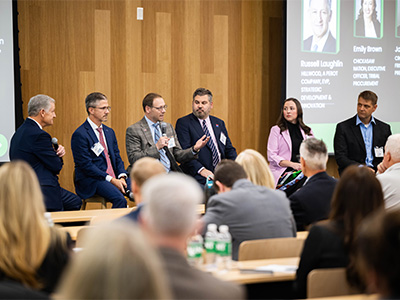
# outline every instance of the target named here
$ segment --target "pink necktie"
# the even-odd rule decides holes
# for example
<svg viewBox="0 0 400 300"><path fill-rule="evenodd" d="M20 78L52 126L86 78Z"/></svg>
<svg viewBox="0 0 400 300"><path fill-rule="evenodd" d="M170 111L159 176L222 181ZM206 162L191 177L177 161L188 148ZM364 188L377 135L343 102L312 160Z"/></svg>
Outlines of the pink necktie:
<svg viewBox="0 0 400 300"><path fill-rule="evenodd" d="M103 136L102 132L102 128L100 127L98 127L97 130L99 133L100 144L102 145L104 149L104 153L106 157L107 167L107 174L108 174L114 178L115 178L115 174L111 163L110 159L105 142Z"/></svg>

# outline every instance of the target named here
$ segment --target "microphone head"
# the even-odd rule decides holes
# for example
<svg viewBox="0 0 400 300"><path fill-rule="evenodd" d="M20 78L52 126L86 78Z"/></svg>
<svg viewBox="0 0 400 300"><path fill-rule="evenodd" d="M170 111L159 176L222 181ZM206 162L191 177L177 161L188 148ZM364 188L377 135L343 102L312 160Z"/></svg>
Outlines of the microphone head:
<svg viewBox="0 0 400 300"><path fill-rule="evenodd" d="M53 145L57 145L58 143L58 139L54 137L53 137L51 141Z"/></svg>
<svg viewBox="0 0 400 300"><path fill-rule="evenodd" d="M164 135L165 133L166 135L167 123L163 122L160 122L161 133Z"/></svg>

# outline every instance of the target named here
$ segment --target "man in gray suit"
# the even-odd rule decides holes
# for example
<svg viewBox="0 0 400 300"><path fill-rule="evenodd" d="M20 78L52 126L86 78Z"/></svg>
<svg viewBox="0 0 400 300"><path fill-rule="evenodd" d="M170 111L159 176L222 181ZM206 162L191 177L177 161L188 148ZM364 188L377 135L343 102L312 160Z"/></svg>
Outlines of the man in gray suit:
<svg viewBox="0 0 400 300"><path fill-rule="evenodd" d="M246 240L286 237L296 237L296 228L290 208L289 202L284 192L270 189L266 187L255 185L249 181L243 167L231 160L222 160L217 166L214 177L214 183L218 193L210 198L207 207L206 212L202 220L204 224L204 234L208 224L213 223L220 225L228 225L230 233L232 237L232 259L238 260L238 251L240 243Z"/></svg>
<svg viewBox="0 0 400 300"><path fill-rule="evenodd" d="M196 207L202 201L203 193L198 183L187 175L175 173L155 176L146 181L142 190L142 196L146 203L142 210L140 221L143 228L158 249L162 259L163 268L166 272L168 281L175 299L244 299L244 292L242 288L233 283L222 281L211 275L189 265L185 257L186 243L195 230L197 219Z"/></svg>
<svg viewBox="0 0 400 300"><path fill-rule="evenodd" d="M175 131L171 124L163 122L167 106L161 95L154 93L149 93L144 98L142 104L145 115L140 121L128 127L126 131L126 148L129 162L128 173L134 162L143 157L152 157L158 159L164 166L167 172L174 171L181 171L176 162L183 163L191 160L197 158L197 152L208 143L209 137L204 136L197 141L195 145L188 149L182 150Z"/></svg>

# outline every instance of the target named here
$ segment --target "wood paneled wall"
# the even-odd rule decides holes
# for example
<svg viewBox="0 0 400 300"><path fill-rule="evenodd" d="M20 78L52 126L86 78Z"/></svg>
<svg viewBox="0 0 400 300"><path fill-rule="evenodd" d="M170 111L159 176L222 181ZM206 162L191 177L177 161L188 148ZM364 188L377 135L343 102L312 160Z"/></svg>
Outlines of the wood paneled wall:
<svg viewBox="0 0 400 300"><path fill-rule="evenodd" d="M126 166L125 129L143 116L141 101L147 92L157 92L163 96L168 106L166 121L174 124L178 118L191 112L191 99L193 91L199 87L206 87L214 93L214 105L213 114L225 120L232 142L239 152L247 148L253 148L265 154L267 136L279 113L281 93L283 1L279 0L142 0L120 0L116 1L84 0L18 0L22 91L25 117L29 98L38 93L47 94L55 98L57 117L53 126L47 129L52 136L56 136L67 151L60 180L63 187L74 191L72 179L73 161L70 145L71 134L86 119L84 100L87 94L93 91L99 91L107 94L112 110L107 124L115 130L122 156ZM144 21L136 20L136 7L144 7Z"/></svg>

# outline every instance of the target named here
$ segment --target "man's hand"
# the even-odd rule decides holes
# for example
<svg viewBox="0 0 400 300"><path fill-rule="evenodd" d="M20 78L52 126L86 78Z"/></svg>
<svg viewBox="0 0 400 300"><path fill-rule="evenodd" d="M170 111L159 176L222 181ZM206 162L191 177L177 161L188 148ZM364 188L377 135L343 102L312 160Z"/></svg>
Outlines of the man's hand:
<svg viewBox="0 0 400 300"><path fill-rule="evenodd" d="M377 167L378 173L380 174L384 173L387 169L384 165L382 161Z"/></svg>
<svg viewBox="0 0 400 300"><path fill-rule="evenodd" d="M57 151L56 150L56 155L61 158L62 157L65 155L65 148L61 145L59 145Z"/></svg>
<svg viewBox="0 0 400 300"><path fill-rule="evenodd" d="M212 176L210 177L214 178L214 174L209 170L205 168L203 169L198 173L202 176L206 178L209 176Z"/></svg>
<svg viewBox="0 0 400 300"><path fill-rule="evenodd" d="M170 139L167 137L165 136L161 136L156 145L157 149L159 150L166 146L168 147L168 144Z"/></svg>
<svg viewBox="0 0 400 300"><path fill-rule="evenodd" d="M126 184L125 179L121 178L121 179L112 178L110 182L115 186L121 191L121 193L125 194L125 189L127 185Z"/></svg>
<svg viewBox="0 0 400 300"><path fill-rule="evenodd" d="M210 138L205 135L203 135L196 143L193 148L193 149L196 153L198 151L206 145Z"/></svg>
<svg viewBox="0 0 400 300"><path fill-rule="evenodd" d="M301 170L301 164L299 163L292 162L291 166L294 170L299 171L297 170Z"/></svg>

